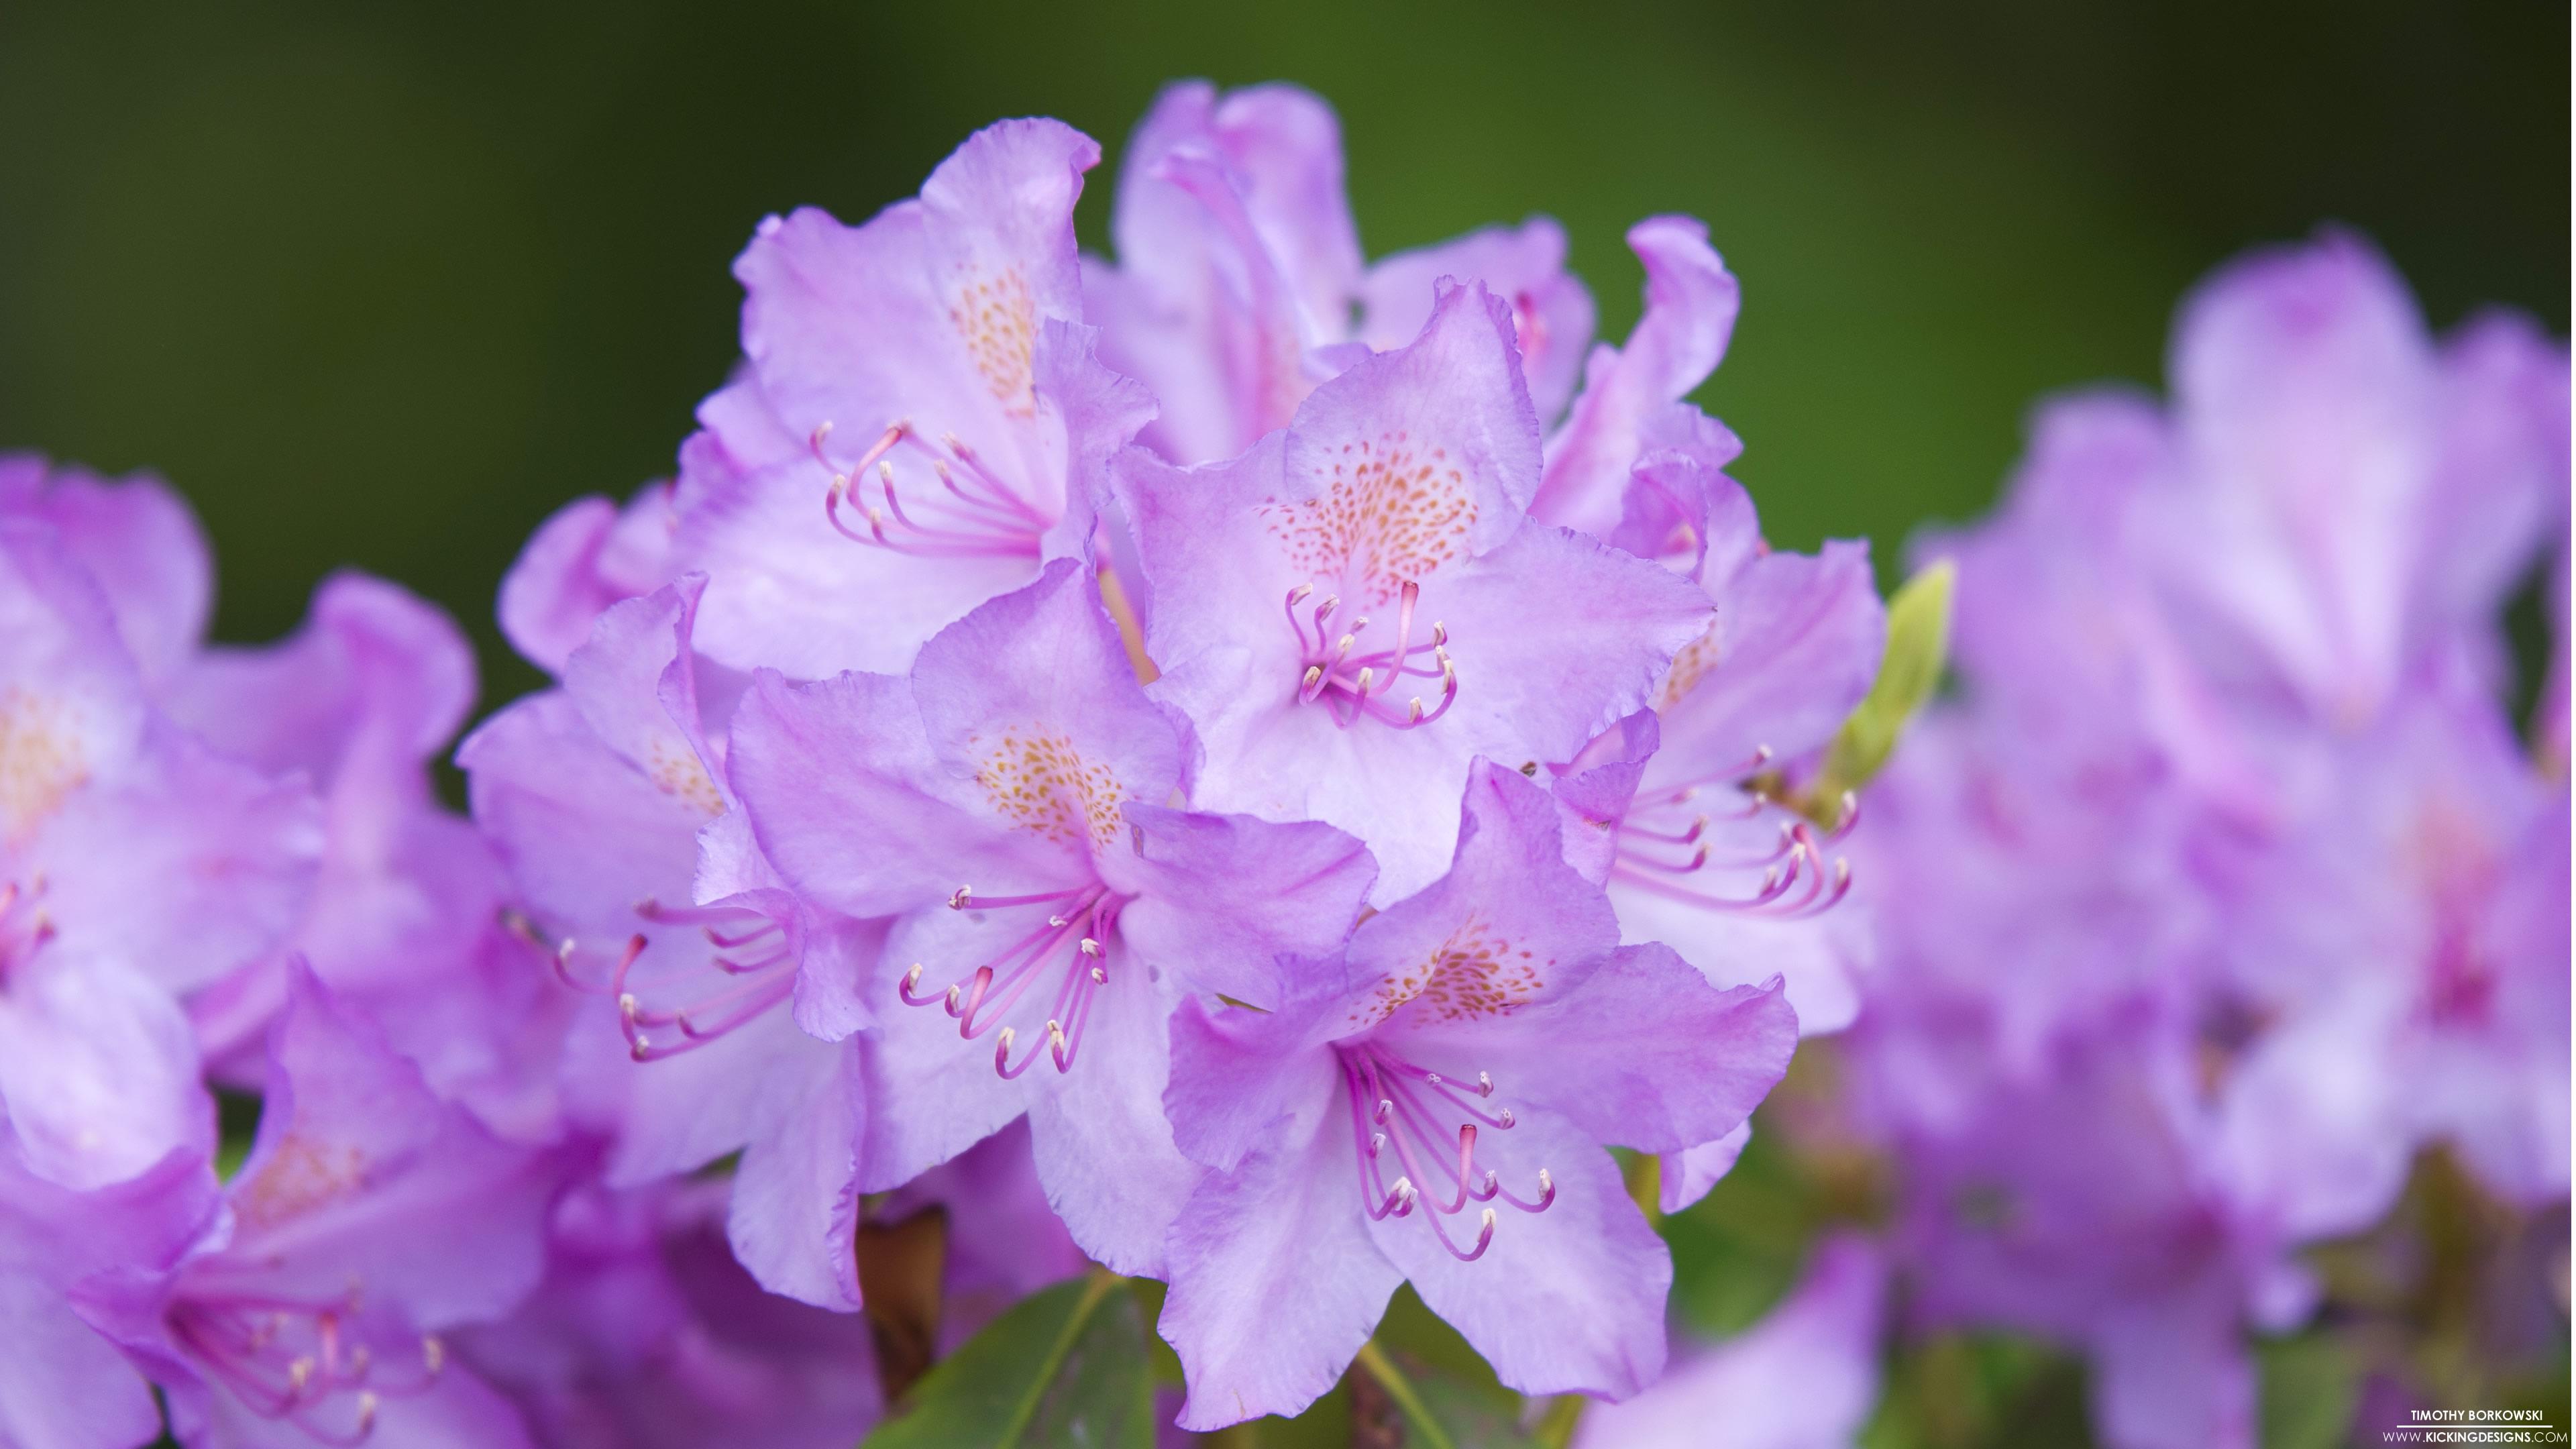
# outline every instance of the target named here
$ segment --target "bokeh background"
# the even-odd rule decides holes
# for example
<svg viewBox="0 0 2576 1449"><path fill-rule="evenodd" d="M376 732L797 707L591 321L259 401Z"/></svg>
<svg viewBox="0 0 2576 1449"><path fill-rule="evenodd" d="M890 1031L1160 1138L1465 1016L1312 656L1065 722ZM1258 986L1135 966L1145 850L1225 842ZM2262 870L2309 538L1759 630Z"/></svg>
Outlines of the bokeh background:
<svg viewBox="0 0 2576 1449"><path fill-rule="evenodd" d="M0 441L111 469L157 468L196 500L220 552L219 635L256 641L292 628L316 579L343 564L392 575L447 605L477 635L490 706L536 682L498 643L489 608L501 574L532 525L565 499L658 477L735 352L737 290L727 266L763 213L816 202L853 221L905 193L969 130L999 115L1054 113L1098 135L1111 154L1167 78L1304 81L1341 108L1362 238L1373 255L1544 209L1562 220L1613 338L1634 321L1640 272L1620 240L1629 222L1661 209L1701 215L1745 285L1746 307L1730 358L1702 398L1749 442L1740 470L1781 544L1866 532L1887 564L1918 520L1974 513L2005 475L2036 393L2107 378L2154 384L2174 298L2199 273L2241 247L2340 220L2374 236L2413 280L2438 325L2493 300L2568 324L2568 10L2558 4L2329 0L1581 5L1498 0L1442 13L1394 3L1239 6L1144 0L1107 17L1031 0L965 6L586 0L582 3L14 0L0 8ZM1105 245L1108 167L1083 199L1085 241Z"/></svg>

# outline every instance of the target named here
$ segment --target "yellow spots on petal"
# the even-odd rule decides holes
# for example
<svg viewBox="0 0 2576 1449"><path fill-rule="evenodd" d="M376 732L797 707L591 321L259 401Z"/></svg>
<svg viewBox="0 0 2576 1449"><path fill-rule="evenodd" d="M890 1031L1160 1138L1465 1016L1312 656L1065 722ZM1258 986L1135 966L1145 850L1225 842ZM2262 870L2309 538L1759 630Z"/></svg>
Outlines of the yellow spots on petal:
<svg viewBox="0 0 2576 1449"><path fill-rule="evenodd" d="M1351 1026L1362 1029L1384 1022L1399 1010L1418 1003L1416 1018L1427 1024L1508 1015L1531 1000L1546 986L1540 971L1553 966L1553 958L1543 961L1494 932L1481 918L1472 915L1415 966L1389 976L1348 1019Z"/></svg>
<svg viewBox="0 0 2576 1449"><path fill-rule="evenodd" d="M1013 728L1004 730L988 747L980 735L973 742L983 753L976 776L995 811L1015 826L1050 839L1071 843L1087 838L1093 846L1108 846L1117 839L1124 790L1109 767L1087 763L1069 740L1060 735Z"/></svg>
<svg viewBox="0 0 2576 1449"><path fill-rule="evenodd" d="M88 767L68 709L61 703L13 685L0 689L0 824L9 838L21 838L87 779Z"/></svg>
<svg viewBox="0 0 2576 1449"><path fill-rule="evenodd" d="M1676 654L1667 673L1657 688L1651 702L1653 708L1661 712L1686 696L1720 663L1722 652L1722 625L1713 619L1706 631Z"/></svg>
<svg viewBox="0 0 2576 1449"><path fill-rule="evenodd" d="M1026 278L1016 266L993 275L969 270L951 292L948 317L993 396L1014 416L1030 416L1035 410L1032 361L1036 328L1035 305Z"/></svg>
<svg viewBox="0 0 2576 1449"><path fill-rule="evenodd" d="M251 1226L269 1226L284 1222L362 1187L369 1161L355 1145L320 1141L289 1131L240 1197L236 1207L243 1222Z"/></svg>
<svg viewBox="0 0 2576 1449"><path fill-rule="evenodd" d="M1341 581L1363 607L1380 607L1396 597L1405 581L1418 581L1462 554L1479 513L1463 474L1441 447L1421 448L1400 430L1344 445L1336 459L1318 472L1316 495L1302 504L1268 500L1257 510L1286 549L1294 568L1307 576Z"/></svg>
<svg viewBox="0 0 2576 1449"><path fill-rule="evenodd" d="M699 813L710 818L723 813L723 798L694 750L657 738L650 742L646 773L658 790Z"/></svg>

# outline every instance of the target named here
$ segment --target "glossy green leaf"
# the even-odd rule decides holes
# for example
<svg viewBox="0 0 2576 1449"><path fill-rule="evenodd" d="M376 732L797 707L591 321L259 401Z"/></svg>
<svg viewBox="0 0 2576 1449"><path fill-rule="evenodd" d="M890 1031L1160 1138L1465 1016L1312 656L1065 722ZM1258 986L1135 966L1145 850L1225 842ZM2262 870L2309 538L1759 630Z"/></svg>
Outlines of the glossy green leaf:
<svg viewBox="0 0 2576 1449"><path fill-rule="evenodd" d="M1880 670L1865 698L1845 722L1829 746L1822 770L1813 788L1813 799L1837 810L1841 794L1867 784L1886 763L1907 723L1933 692L1945 668L1955 567L1945 559L1924 569L1906 582L1889 602L1887 640Z"/></svg>
<svg viewBox="0 0 2576 1449"><path fill-rule="evenodd" d="M1141 1306L1117 1276L1102 1271L1040 1292L1021 1302L933 1369L917 1384L904 1405L863 1441L867 1449L1050 1449L1054 1446L1083 1446L1087 1449L1151 1449L1154 1440L1153 1378Z"/></svg>

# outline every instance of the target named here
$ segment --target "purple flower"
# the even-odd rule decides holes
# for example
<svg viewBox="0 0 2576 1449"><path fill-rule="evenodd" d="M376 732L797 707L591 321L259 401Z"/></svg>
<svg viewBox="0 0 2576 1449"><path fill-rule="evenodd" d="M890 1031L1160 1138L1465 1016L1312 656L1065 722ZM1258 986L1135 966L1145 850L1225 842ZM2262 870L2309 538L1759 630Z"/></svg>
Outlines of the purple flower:
<svg viewBox="0 0 2576 1449"><path fill-rule="evenodd" d="M472 709L477 685L470 644L445 614L402 589L362 575L342 574L318 588L304 629L271 648L207 648L175 670L160 693L171 714L229 757L276 775L300 772L322 791L326 840L311 904L288 943L339 995L371 1016L446 1096L467 1100L489 1120L530 1138L551 1131L552 1100L541 1067L513 1044L525 1007L541 1001L515 959L507 978L460 990L461 979L492 976L481 958L500 954L497 925L505 885L492 849L470 823L445 811L435 797L428 767ZM285 1001L290 969L284 951L195 995L188 1004L203 1048L221 1076L256 1084L265 1025Z"/></svg>
<svg viewBox="0 0 2576 1449"><path fill-rule="evenodd" d="M1898 1118L1907 1180L1899 1242L1914 1268L1914 1311L1925 1324L1997 1324L2058 1336L2092 1358L2094 1417L2106 1442L2129 1449L2214 1445L2250 1447L2254 1441L2254 1374L2241 1334L2246 1322L2277 1330L2296 1324L2313 1302L2314 1284L2285 1255L2280 1223L2231 1182L2216 1126L2193 1081L2189 1042L2152 1018L2133 1014L2094 1033L2062 1036L2036 1071L1982 1071L1975 1032L1953 1022L1938 1045L1952 1065L1946 1092L1927 1098L1921 1075L1888 1073L1872 1084L1880 1109Z"/></svg>
<svg viewBox="0 0 2576 1449"><path fill-rule="evenodd" d="M0 662L0 1100L29 1170L68 1187L89 1187L136 1174L203 1129L196 1052L175 996L223 978L278 944L300 911L320 842L311 795L297 782L277 783L213 754L154 710L107 602L51 527L25 521L0 522L0 626L11 646Z"/></svg>
<svg viewBox="0 0 2576 1449"><path fill-rule="evenodd" d="M1641 706L1672 655L1707 627L1709 599L1685 578L1598 542L1529 519L1525 506L1538 481L1537 430L1516 363L1509 310L1477 284L1449 290L1414 344L1362 362L1312 393L1287 429L1235 461L1183 472L1132 449L1121 462L1121 489L1153 599L1145 642L1162 675L1155 692L1189 715L1208 751L1194 797L1206 806L1278 819L1321 819L1359 836L1381 861L1380 901L1417 891L1443 870L1451 843L1443 819L1475 755L1531 765L1568 759L1602 727Z"/></svg>
<svg viewBox="0 0 2576 1449"><path fill-rule="evenodd" d="M1088 552L1101 466L1152 414L1148 396L1095 361L1084 326L1071 216L1081 173L1097 161L1097 145L1058 122L1006 121L976 134L932 174L917 202L901 202L854 229L810 208L766 221L735 267L746 288L743 373L700 407L701 431L682 448L673 561L710 575L698 633L708 656L739 669L765 665L807 679L849 668L900 670L929 636L986 599L1029 582L1044 561Z"/></svg>
<svg viewBox="0 0 2576 1449"><path fill-rule="evenodd" d="M107 601L127 651L147 680L157 680L199 648L212 606L213 566L201 527L185 502L157 478L144 473L109 482L75 466L53 467L36 454L0 454L0 517L47 524L67 556L96 582Z"/></svg>
<svg viewBox="0 0 2576 1449"><path fill-rule="evenodd" d="M1657 217L1636 224L1626 238L1647 271L1644 313L1624 349L1597 346L1586 363L1584 386L1562 428L1549 440L1542 482L1529 507L1535 518L1607 538L1622 520L1633 471L1655 449L1675 447L1696 433L1708 467L1720 468L1742 450L1731 432L1680 401L1705 380L1723 358L1739 305L1739 286L1707 242L1705 226L1687 217Z"/></svg>
<svg viewBox="0 0 2576 1449"><path fill-rule="evenodd" d="M1844 1449L1855 1442L1877 1402L1880 1376L1878 1339L1885 1311L1886 1269L1882 1254L1869 1240L1848 1233L1826 1239L1792 1293L1753 1327L1677 1365L1651 1388L1625 1403L1587 1406L1573 1442L1579 1449Z"/></svg>
<svg viewBox="0 0 2576 1449"><path fill-rule="evenodd" d="M270 1092L252 1154L226 1192L230 1223L171 1268L131 1267L90 1277L74 1290L74 1301L91 1325L118 1342L168 1396L174 1433L191 1448L343 1442L512 1444L524 1442L516 1413L470 1374L451 1371L443 1333L506 1314L538 1281L543 1214L562 1173L551 1154L501 1143L460 1108L442 1102L363 1019L348 1014L310 973L298 973L271 1043Z"/></svg>
<svg viewBox="0 0 2576 1449"><path fill-rule="evenodd" d="M1535 217L1518 229L1492 228L1366 266L1344 194L1339 124L1323 100L1290 85L1264 85L1223 95L1203 81L1168 87L1132 137L1120 176L1113 222L1119 264L1088 263L1084 275L1086 309L1103 330L1103 357L1153 390L1163 409L1139 439L1173 463L1190 464L1234 458L1288 422L1311 389L1362 357L1411 342L1429 318L1441 280L1479 281L1510 303L1537 413L1551 419L1562 409L1594 326L1590 296L1563 268L1565 240L1555 222Z"/></svg>
<svg viewBox="0 0 2576 1449"><path fill-rule="evenodd" d="M2158 521L2158 564L2201 660L2248 698L2284 691L2328 726L2366 723L2400 688L2415 662L2467 636L2492 639L2494 613L2533 557L2542 531L2566 517L2569 376L2566 352L2522 320L2497 315L2470 324L2437 349L2399 278L2366 243L2331 231L2315 243L2256 253L2224 269L2188 301L2174 340L2170 506Z"/></svg>
<svg viewBox="0 0 2576 1449"><path fill-rule="evenodd" d="M1733 1132L1786 1068L1797 1026L1777 985L1719 991L1664 947L1620 947L1609 904L1564 863L1553 802L1515 772L1482 762L1469 777L1453 868L1427 890L1361 923L1340 963L1303 962L1263 1010L1189 1002L1175 1018L1167 1109L1181 1148L1211 1169L1171 1230L1171 1291L1161 1325L1188 1372L1184 1428L1207 1429L1265 1413L1293 1413L1331 1386L1368 1336L1394 1287L1407 1280L1489 1360L1504 1383L1528 1393L1634 1394L1662 1370L1669 1259L1600 1144L1671 1153Z"/></svg>
<svg viewBox="0 0 2576 1449"><path fill-rule="evenodd" d="M2378 729L2327 743L2313 767L2333 796L2230 880L2229 966L2235 991L2274 1025L2243 1064L2250 1154L2274 1174L2300 1170L2330 1196L2316 1232L2355 1231L2392 1203L2416 1145L2448 1140L2493 1192L2536 1208L2568 1193L2567 793L2534 773L2499 708L2467 679L2395 702Z"/></svg>
<svg viewBox="0 0 2576 1449"><path fill-rule="evenodd" d="M452 1356L518 1406L536 1442L556 1449L685 1449L717 1443L808 1449L855 1444L882 1411L869 1324L861 1315L828 1312L765 1292L737 1264L727 1242L720 1185L675 1182L621 1194L591 1188L564 1197L550 1218L545 1279L510 1318L448 1335Z"/></svg>
<svg viewBox="0 0 2576 1449"><path fill-rule="evenodd" d="M1280 825L1165 806L1188 786L1190 736L1137 685L1086 573L1059 560L1031 587L980 608L925 646L908 680L855 673L797 689L764 671L736 724L732 768L759 843L804 899L853 917L897 917L870 999L881 1033L871 1047L863 1192L897 1186L1028 1113L1040 1181L1083 1249L1120 1272L1159 1272L1164 1228L1197 1174L1175 1149L1162 1114L1168 1013L1183 994L1217 992L1256 1002L1272 995L1275 956L1330 952L1347 934L1373 873L1365 850L1323 824Z"/></svg>
<svg viewBox="0 0 2576 1449"><path fill-rule="evenodd" d="M89 1328L66 1295L71 1286L105 1271L166 1271L216 1222L219 1192L206 1158L212 1133L204 1131L146 1170L89 1192L67 1189L29 1172L15 1145L0 1139L0 1443L73 1449L121 1449L151 1440L162 1419L146 1384L115 1345Z"/></svg>
<svg viewBox="0 0 2576 1449"><path fill-rule="evenodd" d="M1867 692L1885 647L1885 616L1872 584L1865 544L1830 542L1819 556L1774 552L1762 541L1749 497L1703 456L1670 449L1652 454L1632 479L1629 520L1657 519L1649 533L1686 539L1691 569L1716 606L1705 632L1680 651L1653 695L1652 708L1600 736L1560 772L1554 791L1566 811L1569 859L1608 890L1627 942L1664 941L1722 986L1784 976L1803 1031L1833 1031L1852 1019L1873 933L1865 913L1840 908L1852 878L1836 848L1857 822L1857 801L1842 806L1833 830L1819 828L1781 803L1807 765Z"/></svg>
<svg viewBox="0 0 2576 1449"><path fill-rule="evenodd" d="M580 1121L614 1133L605 1175L611 1187L635 1186L740 1151L730 1232L746 1266L771 1290L844 1311L860 1301L852 1243L865 1100L856 1031L868 1018L857 991L878 945L880 929L807 908L786 890L753 844L726 780L723 728L741 680L698 668L691 642L704 580L691 574L674 586L611 606L565 666L563 688L521 701L478 730L460 750L478 821L499 846L559 974L592 1004L572 1022L563 1057L569 1109Z"/></svg>
<svg viewBox="0 0 2576 1449"><path fill-rule="evenodd" d="M590 495L568 504L549 517L528 540L502 582L497 613L502 633L523 656L549 673L559 674L571 653L587 641L599 614L615 602L647 593L673 576L670 559L677 519L668 482L643 487L622 510L609 499Z"/></svg>

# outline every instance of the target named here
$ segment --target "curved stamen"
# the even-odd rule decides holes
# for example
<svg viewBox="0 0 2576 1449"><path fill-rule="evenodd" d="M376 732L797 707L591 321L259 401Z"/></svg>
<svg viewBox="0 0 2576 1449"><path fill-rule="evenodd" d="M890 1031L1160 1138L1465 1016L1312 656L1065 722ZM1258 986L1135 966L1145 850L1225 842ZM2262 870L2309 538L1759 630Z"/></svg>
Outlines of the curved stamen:
<svg viewBox="0 0 2576 1449"><path fill-rule="evenodd" d="M890 425L846 472L833 463L825 447L832 425L826 421L809 439L809 452L830 478L824 501L829 526L853 542L925 558L1038 557L1043 551L1043 535L1057 520L986 467L977 452L952 434L934 445L903 420ZM925 462L936 485L907 504L899 487L893 453L904 446L916 469ZM872 467L881 508L862 497ZM864 531L841 517L845 505L865 517Z"/></svg>

